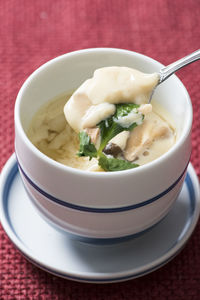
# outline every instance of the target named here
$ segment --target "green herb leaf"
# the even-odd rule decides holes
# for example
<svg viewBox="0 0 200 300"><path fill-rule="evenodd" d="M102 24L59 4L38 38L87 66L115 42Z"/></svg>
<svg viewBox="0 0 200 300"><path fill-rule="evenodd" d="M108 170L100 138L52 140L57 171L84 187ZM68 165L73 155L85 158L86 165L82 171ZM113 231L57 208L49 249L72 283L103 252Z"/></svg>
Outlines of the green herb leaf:
<svg viewBox="0 0 200 300"><path fill-rule="evenodd" d="M139 105L132 103L124 103L122 104L116 104L116 108L115 117L117 118L126 116L130 113L131 113L132 110L135 109L139 108Z"/></svg>
<svg viewBox="0 0 200 300"><path fill-rule="evenodd" d="M121 132L124 131L124 128L115 122L113 121L113 117L111 117L107 119L100 122L98 125L100 129L101 141L100 148L99 146L98 154L100 154L109 141L115 136Z"/></svg>
<svg viewBox="0 0 200 300"><path fill-rule="evenodd" d="M92 143L90 138L88 134L84 131L83 131L79 133L80 146L79 151L77 154L79 157L84 156L89 156L89 157L91 161L92 157L97 157L97 151L94 144Z"/></svg>
<svg viewBox="0 0 200 300"><path fill-rule="evenodd" d="M134 122L127 127L125 127L118 123L118 119L126 116L134 110L137 112L137 107L138 109L139 105L131 103L124 103L122 104L117 104L116 107L116 111L114 115L110 117L105 120L103 120L96 126L99 126L100 130L101 138L101 143L100 147L98 151L98 154L100 154L109 141L114 137L121 132L125 130L130 132L133 128L137 126L137 122ZM142 121L144 117L142 114Z"/></svg>
<svg viewBox="0 0 200 300"><path fill-rule="evenodd" d="M113 158L109 158L106 156L102 154L99 159L99 165L106 171L118 171L130 169L140 166L137 164L135 164L125 160Z"/></svg>

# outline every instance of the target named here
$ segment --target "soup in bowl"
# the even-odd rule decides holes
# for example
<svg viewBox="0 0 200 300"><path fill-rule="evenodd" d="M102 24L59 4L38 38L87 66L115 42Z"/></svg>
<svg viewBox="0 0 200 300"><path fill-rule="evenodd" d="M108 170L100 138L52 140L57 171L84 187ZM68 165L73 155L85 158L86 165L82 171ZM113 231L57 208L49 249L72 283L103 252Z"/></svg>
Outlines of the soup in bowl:
<svg viewBox="0 0 200 300"><path fill-rule="evenodd" d="M97 158L78 157L77 152L80 146L78 135L68 124L63 112L64 107L74 91L93 75L95 70L114 66L130 68L149 74L158 72L163 66L158 62L141 54L121 49L97 48L77 51L60 56L48 62L35 71L25 82L18 94L15 107L15 148L21 176L30 199L47 221L59 228L77 236L102 239L119 238L136 234L154 225L166 215L172 206L181 190L191 153L191 143L190 139L192 120L192 105L188 94L185 88L178 78L174 75L156 89L152 106L156 115L161 116L169 126L173 140L168 148L160 141L160 148L164 149L158 156L151 158L151 152L143 151L139 161L132 160L128 163L137 163L138 167L123 169L115 172L103 169L95 160ZM60 148L59 139L59 134L64 135L64 141ZM46 114L50 118L45 122Z"/></svg>

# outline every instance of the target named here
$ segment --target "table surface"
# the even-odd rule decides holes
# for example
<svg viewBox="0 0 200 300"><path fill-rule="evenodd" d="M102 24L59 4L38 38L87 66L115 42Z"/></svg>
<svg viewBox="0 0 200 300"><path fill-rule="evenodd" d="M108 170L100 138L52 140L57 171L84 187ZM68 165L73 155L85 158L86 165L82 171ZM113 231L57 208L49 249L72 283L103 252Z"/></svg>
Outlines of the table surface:
<svg viewBox="0 0 200 300"><path fill-rule="evenodd" d="M16 96L23 82L34 70L47 61L59 55L75 50L94 47L111 47L127 49L142 53L151 57L166 65L198 49L200 37L199 21L200 17L200 0L175 1L165 0L140 0L109 0L74 0L42 1L36 0L2 1L0 3L0 144L0 169L5 163L14 150L14 132L13 113ZM86 284L74 282L58 278L39 269L26 260L14 247L0 225L0 299L121 299L180 299L200 299L200 225L198 224L190 240L180 254L164 267L144 277L125 282L106 285ZM193 149L191 160L198 176L200 176L200 129L199 117L200 93L200 62L197 62L179 71L178 76L187 88L193 104L194 118L192 133L192 141Z"/></svg>

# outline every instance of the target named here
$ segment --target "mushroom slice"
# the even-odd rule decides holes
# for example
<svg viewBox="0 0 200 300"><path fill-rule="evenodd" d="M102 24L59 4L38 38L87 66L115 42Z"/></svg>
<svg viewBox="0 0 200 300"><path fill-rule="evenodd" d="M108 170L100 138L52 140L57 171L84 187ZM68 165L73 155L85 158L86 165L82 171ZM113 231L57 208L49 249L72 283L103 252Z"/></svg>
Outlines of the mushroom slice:
<svg viewBox="0 0 200 300"><path fill-rule="evenodd" d="M86 128L85 131L90 137L93 144L94 143L95 145L99 144L100 136L100 129L97 127L93 127L95 128Z"/></svg>
<svg viewBox="0 0 200 300"><path fill-rule="evenodd" d="M122 151L125 149L126 145L130 132L128 131L122 131L122 132L118 134L108 142L111 143L112 143L116 145L122 149Z"/></svg>
<svg viewBox="0 0 200 300"><path fill-rule="evenodd" d="M148 129L148 126L146 126L145 121L142 125L137 127L131 132L130 137L127 143L127 145L125 149L124 154L125 159L129 161L133 161L137 158L140 153L146 150L146 148L150 146L152 142L152 141L150 138L150 133Z"/></svg>
<svg viewBox="0 0 200 300"><path fill-rule="evenodd" d="M127 141L129 136L129 131L123 131L110 140L109 142L103 150L104 153L116 157L121 153L122 153L126 146Z"/></svg>
<svg viewBox="0 0 200 300"><path fill-rule="evenodd" d="M130 161L134 161L138 156L146 151L152 144L156 139L168 137L171 133L171 130L162 119L155 114L151 113L146 116L144 121L142 125L137 127L133 129L127 142L127 145L124 152L124 156L126 160Z"/></svg>
<svg viewBox="0 0 200 300"><path fill-rule="evenodd" d="M122 154L122 149L117 145L113 143L111 143L109 142L105 147L103 150L104 153L108 155L111 155L116 158L121 152Z"/></svg>

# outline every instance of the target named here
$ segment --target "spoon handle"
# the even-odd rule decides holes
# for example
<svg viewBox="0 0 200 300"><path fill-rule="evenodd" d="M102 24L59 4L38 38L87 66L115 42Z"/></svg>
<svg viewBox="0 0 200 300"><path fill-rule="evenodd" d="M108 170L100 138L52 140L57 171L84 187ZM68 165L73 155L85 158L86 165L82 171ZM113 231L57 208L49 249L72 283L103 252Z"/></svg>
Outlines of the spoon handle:
<svg viewBox="0 0 200 300"><path fill-rule="evenodd" d="M160 78L159 80L159 84L163 82L164 81L175 72L185 66L195 61L200 59L200 49L175 62L161 69L159 73Z"/></svg>

